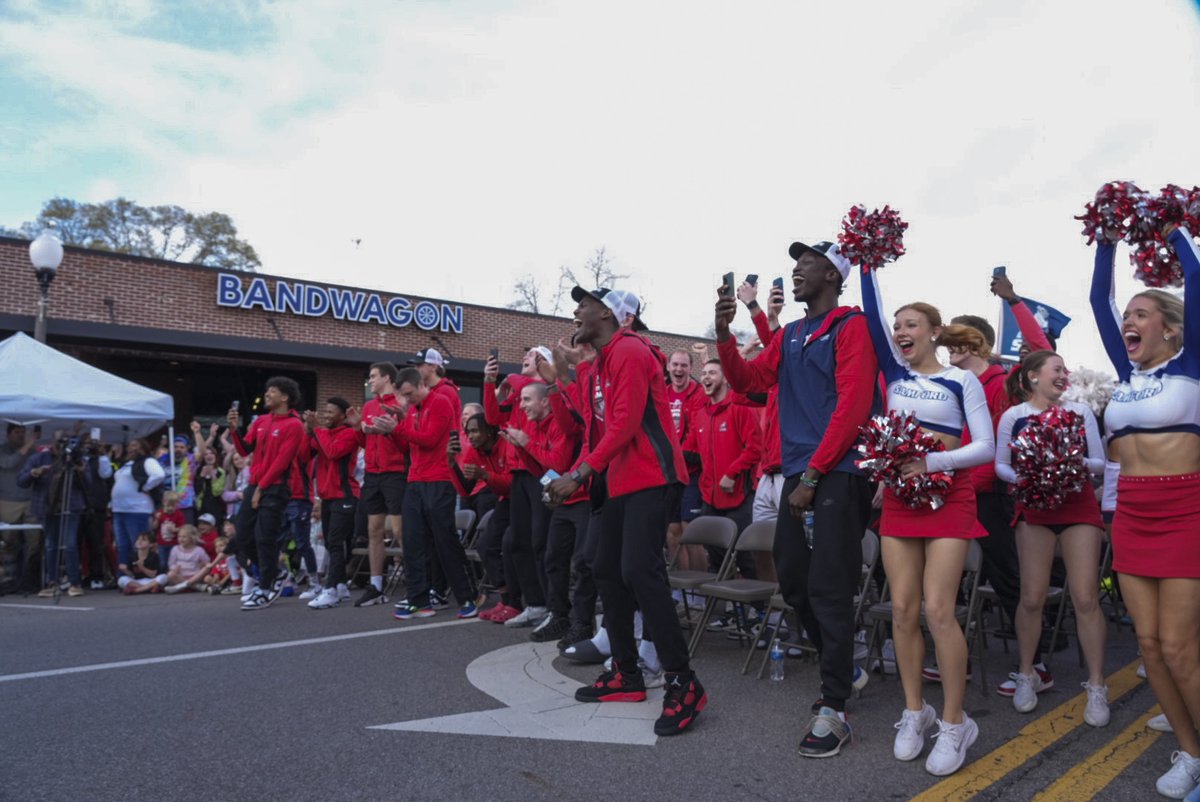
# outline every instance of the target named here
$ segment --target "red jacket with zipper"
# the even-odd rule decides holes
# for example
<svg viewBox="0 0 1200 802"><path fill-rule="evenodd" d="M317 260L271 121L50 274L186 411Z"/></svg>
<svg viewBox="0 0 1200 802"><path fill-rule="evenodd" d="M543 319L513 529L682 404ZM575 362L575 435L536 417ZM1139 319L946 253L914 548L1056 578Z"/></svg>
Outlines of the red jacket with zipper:
<svg viewBox="0 0 1200 802"><path fill-rule="evenodd" d="M752 490L751 484L762 453L762 439L758 411L736 402L732 393L728 393L725 399L696 409L684 450L699 454L701 467L699 486L703 500L718 510L734 509L741 505ZM725 475L735 480L732 492L721 491L719 483Z"/></svg>

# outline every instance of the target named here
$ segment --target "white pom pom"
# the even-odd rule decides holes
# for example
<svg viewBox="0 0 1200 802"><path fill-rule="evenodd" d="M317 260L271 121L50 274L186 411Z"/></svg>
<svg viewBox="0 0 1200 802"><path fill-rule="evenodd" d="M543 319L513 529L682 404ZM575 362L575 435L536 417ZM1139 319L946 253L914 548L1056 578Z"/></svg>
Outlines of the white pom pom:
<svg viewBox="0 0 1200 802"><path fill-rule="evenodd" d="M1070 384L1063 397L1067 400L1087 405L1097 417L1101 416L1109 401L1115 387L1115 378L1108 374L1081 366L1071 371L1069 376Z"/></svg>

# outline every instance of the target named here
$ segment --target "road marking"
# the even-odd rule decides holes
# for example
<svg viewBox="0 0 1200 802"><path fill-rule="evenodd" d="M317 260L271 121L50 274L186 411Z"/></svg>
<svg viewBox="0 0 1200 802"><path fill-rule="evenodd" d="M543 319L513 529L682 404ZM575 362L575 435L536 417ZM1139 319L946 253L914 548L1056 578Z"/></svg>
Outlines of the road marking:
<svg viewBox="0 0 1200 802"><path fill-rule="evenodd" d="M581 703L575 701L573 692L583 684L561 674L552 665L558 653L554 644L523 643L492 651L477 658L466 668L467 677L470 683L506 706L497 709L373 726L368 729L421 732L652 746L657 742L652 725L660 712L662 691L651 691L647 701L639 703Z"/></svg>
<svg viewBox="0 0 1200 802"><path fill-rule="evenodd" d="M955 774L912 798L909 802L949 802L953 800L966 800L988 788L1033 757L1083 724L1082 715L1086 694L1082 692L1020 729L1019 733L988 754L976 759ZM1107 682L1110 700L1115 701L1143 682L1135 673L1140 660L1135 660L1109 677Z"/></svg>
<svg viewBox="0 0 1200 802"><path fill-rule="evenodd" d="M96 608L88 607L64 606L60 605L25 604L14 603L0 603L0 607L31 609L51 611L92 611Z"/></svg>
<svg viewBox="0 0 1200 802"><path fill-rule="evenodd" d="M95 664L6 675L0 675L0 682L12 682L123 668L228 656L240 654L343 641L371 637L392 635L475 623L478 619L464 619L370 631L312 638L183 654Z"/></svg>
<svg viewBox="0 0 1200 802"><path fill-rule="evenodd" d="M1147 750L1163 733L1147 729L1146 723L1153 716L1161 713L1161 708L1157 705L1127 727L1114 739L1077 765L1033 798L1035 802L1079 802L1090 800Z"/></svg>

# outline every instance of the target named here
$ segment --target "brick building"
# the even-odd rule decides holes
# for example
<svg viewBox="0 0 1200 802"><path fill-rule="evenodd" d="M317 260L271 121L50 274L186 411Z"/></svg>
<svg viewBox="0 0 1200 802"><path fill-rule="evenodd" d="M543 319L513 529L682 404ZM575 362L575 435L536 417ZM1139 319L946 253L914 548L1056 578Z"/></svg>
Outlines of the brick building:
<svg viewBox="0 0 1200 802"><path fill-rule="evenodd" d="M69 247L50 290L47 343L86 362L175 397L177 424L222 419L233 398L247 408L259 398L265 378L280 373L297 378L309 407L313 400L340 394L356 404L364 398L367 365L378 360L402 364L419 349L433 346L449 359L448 373L463 390L464 401L478 400L483 363L491 346L499 349L503 372L515 372L526 349L534 344L551 344L572 331L571 320L510 310L256 274L230 273L213 268ZM0 339L18 330L33 334L38 291L25 240L0 239L0 321ZM690 347L696 338L653 332L649 337L664 350Z"/></svg>

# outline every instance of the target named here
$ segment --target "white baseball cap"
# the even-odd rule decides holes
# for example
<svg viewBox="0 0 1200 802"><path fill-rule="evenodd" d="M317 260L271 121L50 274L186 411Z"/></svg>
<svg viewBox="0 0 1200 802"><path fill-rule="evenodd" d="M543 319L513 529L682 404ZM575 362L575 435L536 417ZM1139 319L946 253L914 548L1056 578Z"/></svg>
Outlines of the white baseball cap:
<svg viewBox="0 0 1200 802"><path fill-rule="evenodd" d="M407 364L411 365L428 364L443 367L448 363L436 349L429 348L418 351L415 358L408 360Z"/></svg>
<svg viewBox="0 0 1200 802"><path fill-rule="evenodd" d="M809 252L815 253L827 259L838 271L843 281L847 280L851 271L851 263L843 256L837 243L828 241L821 241L811 246L807 245L801 242L793 242L789 248L789 257L797 261L804 253Z"/></svg>
<svg viewBox="0 0 1200 802"><path fill-rule="evenodd" d="M649 329L640 318L641 303L639 298L633 291L604 288L589 291L577 285L572 291L572 299L578 303L585 297L591 297L600 301L612 311L619 325L623 325L628 317L633 316L632 330L637 331L645 331Z"/></svg>

